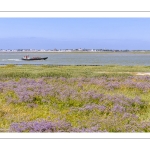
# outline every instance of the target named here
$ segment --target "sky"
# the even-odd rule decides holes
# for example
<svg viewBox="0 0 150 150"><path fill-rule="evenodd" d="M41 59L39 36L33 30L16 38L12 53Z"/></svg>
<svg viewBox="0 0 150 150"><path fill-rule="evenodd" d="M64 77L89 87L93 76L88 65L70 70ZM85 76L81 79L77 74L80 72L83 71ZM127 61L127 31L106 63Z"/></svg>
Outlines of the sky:
<svg viewBox="0 0 150 150"><path fill-rule="evenodd" d="M150 18L0 18L0 49L60 49L74 49L78 48L99 49L118 49L127 50L125 49L132 50L150 50Z"/></svg>

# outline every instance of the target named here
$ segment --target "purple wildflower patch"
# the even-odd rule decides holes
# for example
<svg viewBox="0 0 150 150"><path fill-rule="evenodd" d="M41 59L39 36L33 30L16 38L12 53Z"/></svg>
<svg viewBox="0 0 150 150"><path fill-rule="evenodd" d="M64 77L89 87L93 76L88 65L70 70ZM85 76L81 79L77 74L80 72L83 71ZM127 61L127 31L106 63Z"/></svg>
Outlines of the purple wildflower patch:
<svg viewBox="0 0 150 150"><path fill-rule="evenodd" d="M34 121L14 123L11 124L10 129L11 132L101 132L105 131L110 132L130 132L143 131L147 132L150 131L150 126L149 122L142 122L140 115L144 113L148 110L149 103L145 101L142 94L149 94L150 88L150 77L135 77L117 78L109 78L105 77L93 78L67 78L61 77L59 78L51 77L36 79L22 78L15 81L15 80L0 81L0 93L2 100L15 107L17 103L17 106L25 106L29 110L33 108L35 109L42 108L46 107L47 111L52 108L63 118L68 119L69 123L61 121L56 122L41 120L43 121ZM132 92L131 96L128 92ZM56 114L53 115L56 117Z"/></svg>
<svg viewBox="0 0 150 150"><path fill-rule="evenodd" d="M56 122L52 122L43 120L41 121L34 121L26 122L16 123L12 123L10 127L10 132L64 132L71 131L71 124L63 121Z"/></svg>

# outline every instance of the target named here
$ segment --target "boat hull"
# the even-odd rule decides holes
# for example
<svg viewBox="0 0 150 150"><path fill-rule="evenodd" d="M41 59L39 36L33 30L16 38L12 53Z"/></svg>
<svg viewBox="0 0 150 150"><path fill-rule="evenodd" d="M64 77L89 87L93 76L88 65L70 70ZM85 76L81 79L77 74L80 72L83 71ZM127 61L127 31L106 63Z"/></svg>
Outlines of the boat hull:
<svg viewBox="0 0 150 150"><path fill-rule="evenodd" d="M28 59L22 58L22 60L30 61L33 60L45 60L49 57L42 57L44 58L38 57L34 57L36 58L30 58Z"/></svg>

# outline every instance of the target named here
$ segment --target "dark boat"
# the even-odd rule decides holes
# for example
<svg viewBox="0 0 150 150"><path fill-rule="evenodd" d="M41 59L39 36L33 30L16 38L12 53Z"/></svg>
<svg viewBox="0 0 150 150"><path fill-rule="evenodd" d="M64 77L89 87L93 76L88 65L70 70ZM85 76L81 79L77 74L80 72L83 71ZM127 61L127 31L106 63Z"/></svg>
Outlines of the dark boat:
<svg viewBox="0 0 150 150"><path fill-rule="evenodd" d="M30 58L29 56L25 56L21 59L24 60L28 60L26 61L35 60L45 60L49 57L34 57Z"/></svg>

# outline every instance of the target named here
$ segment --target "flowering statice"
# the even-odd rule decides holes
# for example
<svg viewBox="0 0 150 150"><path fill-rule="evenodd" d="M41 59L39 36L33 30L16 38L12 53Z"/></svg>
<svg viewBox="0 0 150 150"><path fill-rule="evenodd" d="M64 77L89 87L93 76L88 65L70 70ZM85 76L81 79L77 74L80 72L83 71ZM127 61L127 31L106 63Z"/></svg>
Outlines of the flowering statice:
<svg viewBox="0 0 150 150"><path fill-rule="evenodd" d="M39 121L35 121L25 122L16 123L12 123L10 127L10 132L64 132L71 131L71 124L63 121L54 122L43 120Z"/></svg>
<svg viewBox="0 0 150 150"><path fill-rule="evenodd" d="M106 107L102 105L93 104L89 104L84 106L78 109L82 111L88 111L86 110L91 111L95 109L96 109L102 112L104 112L106 108Z"/></svg>
<svg viewBox="0 0 150 150"><path fill-rule="evenodd" d="M117 81L118 82L108 82L106 86L106 87L108 90L112 90L115 89L120 88L121 84L121 83Z"/></svg>
<svg viewBox="0 0 150 150"><path fill-rule="evenodd" d="M112 112L117 113L121 113L125 112L125 107L121 106L117 104L116 105L115 104L111 110Z"/></svg>
<svg viewBox="0 0 150 150"><path fill-rule="evenodd" d="M37 116L42 117L42 109L46 112L43 117L47 118L47 115L52 114L54 118L59 116L61 119L64 118L71 123L63 121L58 121L54 122L52 121L40 120L25 122L20 119L17 124L15 121L11 124L10 129L11 132L101 132L105 131L112 132L123 132L150 131L148 122L142 122L141 114L145 113L150 105L145 101L149 99L148 98L150 89L150 77L144 77L133 76L129 77L110 77L99 77L91 78L79 77L75 78L55 77L47 77L32 79L27 78L23 78L12 80L0 81L0 95L3 102L8 102L13 107L25 107L27 110L27 112L31 112L32 108L36 110ZM147 94L145 98L143 94ZM34 119L29 117L28 119Z"/></svg>

